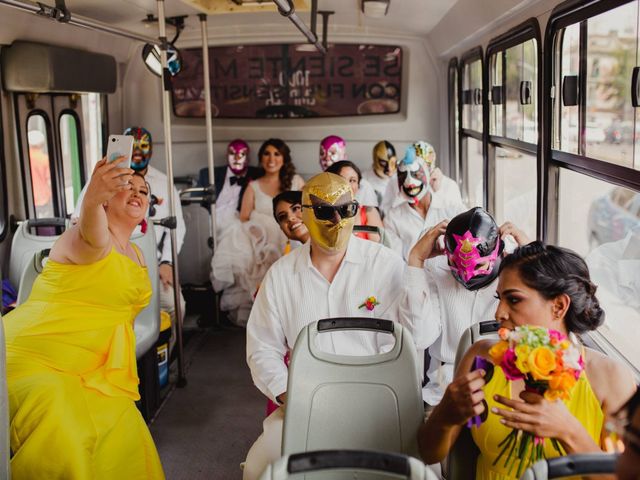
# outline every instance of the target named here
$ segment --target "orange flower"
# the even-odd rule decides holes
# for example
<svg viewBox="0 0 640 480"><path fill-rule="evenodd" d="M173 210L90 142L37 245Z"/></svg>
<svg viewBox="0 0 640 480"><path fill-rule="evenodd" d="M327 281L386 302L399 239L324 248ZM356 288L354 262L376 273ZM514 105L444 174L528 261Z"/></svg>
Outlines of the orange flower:
<svg viewBox="0 0 640 480"><path fill-rule="evenodd" d="M549 386L551 390L564 391L562 392L568 393L573 387L576 383L576 379L574 374L568 371L563 371L555 375L552 375L549 381Z"/></svg>
<svg viewBox="0 0 640 480"><path fill-rule="evenodd" d="M538 347L533 349L529 355L528 364L531 374L535 380L550 380L550 374L556 367L556 358L554 353L549 348L543 347Z"/></svg>
<svg viewBox="0 0 640 480"><path fill-rule="evenodd" d="M504 327L500 328L499 327L498 334L500 339L503 340L508 340L509 335L511 331L508 329Z"/></svg>
<svg viewBox="0 0 640 480"><path fill-rule="evenodd" d="M494 365L499 365L501 362L505 352L509 347L508 342L504 341L499 341L491 347L489 351L489 355L493 361Z"/></svg>
<svg viewBox="0 0 640 480"><path fill-rule="evenodd" d="M544 398L549 401L555 401L559 399L568 399L569 397L567 393L565 391L561 390L557 390L547 389L544 393Z"/></svg>

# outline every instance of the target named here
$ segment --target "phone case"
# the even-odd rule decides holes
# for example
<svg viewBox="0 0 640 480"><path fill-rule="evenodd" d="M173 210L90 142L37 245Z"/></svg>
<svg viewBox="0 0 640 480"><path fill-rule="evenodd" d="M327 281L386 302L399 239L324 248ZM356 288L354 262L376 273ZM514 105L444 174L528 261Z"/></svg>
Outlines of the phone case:
<svg viewBox="0 0 640 480"><path fill-rule="evenodd" d="M113 162L119 157L125 156L125 159L118 164L118 168L130 168L132 155L133 143L134 140L132 136L126 135L110 135L108 139L107 153L106 157L108 162Z"/></svg>

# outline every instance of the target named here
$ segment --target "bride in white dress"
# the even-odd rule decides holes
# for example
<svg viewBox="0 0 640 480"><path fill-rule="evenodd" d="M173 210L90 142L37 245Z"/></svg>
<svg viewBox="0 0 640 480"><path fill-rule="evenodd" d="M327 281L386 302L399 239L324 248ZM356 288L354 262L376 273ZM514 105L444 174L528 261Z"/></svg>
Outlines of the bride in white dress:
<svg viewBox="0 0 640 480"><path fill-rule="evenodd" d="M223 291L220 303L221 310L227 312L231 320L238 325L245 326L253 301L253 297L268 268L282 255L287 240L273 217L272 198L284 190L300 190L304 184L303 179L295 173L295 168L292 162L289 147L281 139L268 139L261 147L258 154L259 160L265 174L248 185L243 196L238 220L224 228L212 261L212 283L217 292Z"/></svg>

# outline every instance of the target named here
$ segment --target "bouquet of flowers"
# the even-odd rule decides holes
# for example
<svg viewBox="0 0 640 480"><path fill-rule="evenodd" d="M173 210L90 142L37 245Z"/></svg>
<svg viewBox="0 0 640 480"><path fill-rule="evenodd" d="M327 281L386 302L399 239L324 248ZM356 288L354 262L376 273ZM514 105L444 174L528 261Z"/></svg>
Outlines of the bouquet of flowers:
<svg viewBox="0 0 640 480"><path fill-rule="evenodd" d="M500 367L508 380L524 380L526 391L538 393L548 400L568 399L571 391L584 369L584 363L579 349L561 333L554 330L531 326L521 326L511 330L500 328L499 335L501 340L490 349L489 354L495 365ZM514 429L499 445L501 451L492 464L496 465L506 454L504 465L511 472L517 462L518 464L516 478L520 478L523 468L536 462L544 457L544 438L538 437L530 433ZM551 439L553 447L562 455L561 445L555 439Z"/></svg>

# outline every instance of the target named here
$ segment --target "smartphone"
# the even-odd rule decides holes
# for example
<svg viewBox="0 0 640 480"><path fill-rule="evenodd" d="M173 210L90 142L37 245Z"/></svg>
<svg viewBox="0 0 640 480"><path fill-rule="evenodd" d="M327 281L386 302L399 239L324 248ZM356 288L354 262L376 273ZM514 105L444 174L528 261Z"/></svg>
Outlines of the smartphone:
<svg viewBox="0 0 640 480"><path fill-rule="evenodd" d="M106 158L109 163L116 161L120 156L125 158L117 164L119 168L131 168L132 153L134 141L134 137L130 135L110 135L108 138L108 142Z"/></svg>

